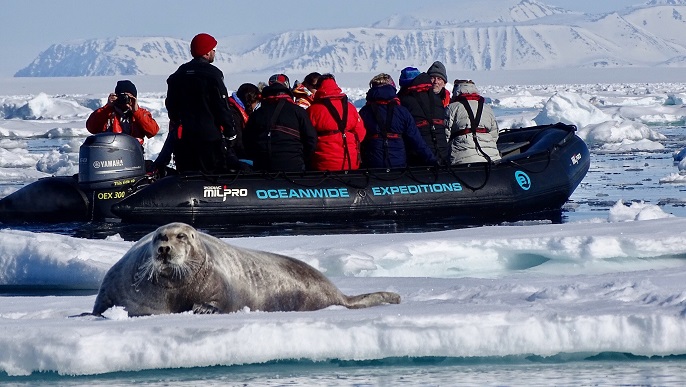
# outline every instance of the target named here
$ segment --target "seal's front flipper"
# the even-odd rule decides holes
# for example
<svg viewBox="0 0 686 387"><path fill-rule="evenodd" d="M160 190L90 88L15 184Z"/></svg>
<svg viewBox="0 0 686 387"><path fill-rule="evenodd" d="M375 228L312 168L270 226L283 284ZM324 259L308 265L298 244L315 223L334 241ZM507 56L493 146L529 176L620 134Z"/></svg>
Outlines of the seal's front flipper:
<svg viewBox="0 0 686 387"><path fill-rule="evenodd" d="M80 313L82 314L68 316L68 318L82 318L90 320L98 320L105 319L107 318L101 315L97 315L90 312L83 312L85 313Z"/></svg>

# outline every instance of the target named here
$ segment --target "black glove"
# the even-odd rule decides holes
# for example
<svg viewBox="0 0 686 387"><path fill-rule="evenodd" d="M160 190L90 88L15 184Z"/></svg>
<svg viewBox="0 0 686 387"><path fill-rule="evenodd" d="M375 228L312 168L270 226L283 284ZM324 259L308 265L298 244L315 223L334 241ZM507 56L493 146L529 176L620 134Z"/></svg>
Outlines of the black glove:
<svg viewBox="0 0 686 387"><path fill-rule="evenodd" d="M152 172L157 169L156 165L155 165L153 160L144 160L144 165L146 173L146 174L150 174Z"/></svg>
<svg viewBox="0 0 686 387"><path fill-rule="evenodd" d="M232 148L236 142L237 138L237 135L233 135L232 137L224 137L224 146L228 149Z"/></svg>

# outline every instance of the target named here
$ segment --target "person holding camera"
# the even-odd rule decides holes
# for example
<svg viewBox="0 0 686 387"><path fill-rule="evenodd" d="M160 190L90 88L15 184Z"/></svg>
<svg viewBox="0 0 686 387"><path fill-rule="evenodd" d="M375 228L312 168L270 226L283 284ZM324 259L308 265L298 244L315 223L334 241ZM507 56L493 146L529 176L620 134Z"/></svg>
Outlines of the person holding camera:
<svg viewBox="0 0 686 387"><path fill-rule="evenodd" d="M137 91L135 85L129 80L121 80L116 83L115 91L108 96L107 103L102 107L94 111L89 117L86 122L86 128L90 133L95 134L103 132L124 133L136 137L142 146L145 138L152 138L158 133L159 127L149 111L139 106L137 98Z"/></svg>

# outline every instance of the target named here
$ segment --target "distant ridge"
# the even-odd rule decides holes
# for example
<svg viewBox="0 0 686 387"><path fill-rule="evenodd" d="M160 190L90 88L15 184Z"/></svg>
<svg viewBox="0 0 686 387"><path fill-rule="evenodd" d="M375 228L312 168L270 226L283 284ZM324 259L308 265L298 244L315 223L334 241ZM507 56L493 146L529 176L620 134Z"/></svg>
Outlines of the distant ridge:
<svg viewBox="0 0 686 387"><path fill-rule="evenodd" d="M120 37L105 39L94 39L54 44L44 51L28 66L18 71L14 77L88 76L129 75L154 74L158 72L169 72L176 68L178 63L183 63L191 58L188 48L190 44L183 40L164 37Z"/></svg>
<svg viewBox="0 0 686 387"><path fill-rule="evenodd" d="M366 27L290 31L275 35L219 38L217 65L226 73L328 71L338 73L364 73L378 71L398 71L407 66L424 67L438 59L453 71L531 70L573 68L664 67L686 67L686 0L652 0L641 6L601 15L587 15L549 6L537 0L500 0L496 2L472 2L465 5L450 1L438 1L430 10L413 10L411 14L395 15ZM190 58L187 41L166 37L117 37L54 44L44 51L30 64L16 73L16 77L89 76L124 75L168 75ZM437 17L436 6L442 10Z"/></svg>
<svg viewBox="0 0 686 387"><path fill-rule="evenodd" d="M583 15L562 8L550 6L536 0L500 0L487 3L479 2L464 2L456 3L442 2L432 3L431 7L416 10L412 10L410 14L397 14L372 24L371 27L378 28L396 28L401 29L430 28L450 26L480 25L497 23L502 24L524 23L555 15Z"/></svg>

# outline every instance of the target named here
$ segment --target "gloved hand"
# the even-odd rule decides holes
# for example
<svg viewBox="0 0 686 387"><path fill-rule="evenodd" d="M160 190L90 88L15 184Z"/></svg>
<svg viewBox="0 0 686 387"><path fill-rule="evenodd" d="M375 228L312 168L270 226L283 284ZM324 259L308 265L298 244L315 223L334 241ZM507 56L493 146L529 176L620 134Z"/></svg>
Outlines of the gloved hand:
<svg viewBox="0 0 686 387"><path fill-rule="evenodd" d="M157 168L155 165L153 160L144 160L144 165L146 173L146 174L150 174L149 173Z"/></svg>
<svg viewBox="0 0 686 387"><path fill-rule="evenodd" d="M152 160L145 160L145 164L146 176L154 178L159 178L160 171L159 170Z"/></svg>
<svg viewBox="0 0 686 387"><path fill-rule="evenodd" d="M229 149L233 147L237 139L237 135L233 135L232 137L224 137L224 144L227 149Z"/></svg>

